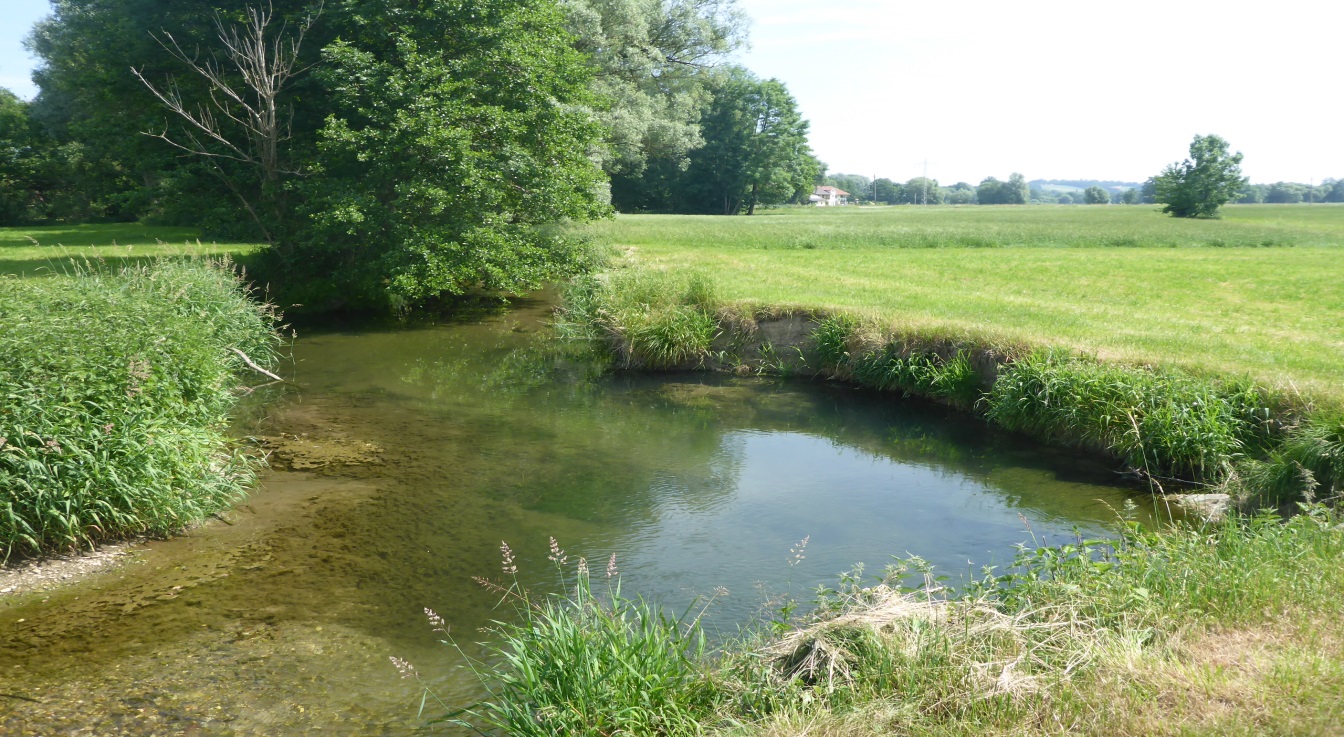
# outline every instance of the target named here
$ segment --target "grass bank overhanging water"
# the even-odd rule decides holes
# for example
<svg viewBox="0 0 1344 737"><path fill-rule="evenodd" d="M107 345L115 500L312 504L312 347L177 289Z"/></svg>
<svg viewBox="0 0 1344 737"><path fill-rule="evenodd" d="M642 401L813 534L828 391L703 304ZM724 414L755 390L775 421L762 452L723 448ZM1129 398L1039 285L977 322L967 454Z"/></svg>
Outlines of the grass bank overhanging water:
<svg viewBox="0 0 1344 737"><path fill-rule="evenodd" d="M1333 497L1344 482L1344 420L1332 404L1319 404L1304 394L1261 385L1246 377L1199 373L1168 366L1110 361L1057 346L1010 341L972 331L906 327L844 311L746 305L719 299L713 280L699 272L675 272L635 267L576 284L566 297L565 330L608 347L621 368L660 370L702 369L817 376L942 402L979 414L993 423L1044 441L1110 455L1159 487L1166 483L1201 484L1233 493L1247 506L1269 506Z"/></svg>
<svg viewBox="0 0 1344 737"><path fill-rule="evenodd" d="M0 278L0 388L0 558L82 547L139 534L167 534L206 517L242 497L251 480L254 463L233 447L226 435L227 421L249 361L263 367L274 364L279 346L274 310L256 301L228 261L161 262L115 270L89 266L47 279Z"/></svg>

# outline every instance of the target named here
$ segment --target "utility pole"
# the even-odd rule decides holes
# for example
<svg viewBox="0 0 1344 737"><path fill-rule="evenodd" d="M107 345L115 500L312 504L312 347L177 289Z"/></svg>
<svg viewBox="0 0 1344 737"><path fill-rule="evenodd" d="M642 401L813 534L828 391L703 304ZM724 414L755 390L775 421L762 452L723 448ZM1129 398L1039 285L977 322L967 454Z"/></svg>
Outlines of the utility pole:
<svg viewBox="0 0 1344 737"><path fill-rule="evenodd" d="M872 180L873 184L873 201L875 205L877 202L877 178L875 173Z"/></svg>

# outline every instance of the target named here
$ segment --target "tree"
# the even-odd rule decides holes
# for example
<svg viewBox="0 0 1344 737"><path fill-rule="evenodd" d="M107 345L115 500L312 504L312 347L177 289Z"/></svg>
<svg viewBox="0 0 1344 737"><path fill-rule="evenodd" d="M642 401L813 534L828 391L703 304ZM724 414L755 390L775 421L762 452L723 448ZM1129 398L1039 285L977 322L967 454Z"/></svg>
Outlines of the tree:
<svg viewBox="0 0 1344 737"><path fill-rule="evenodd" d="M51 146L30 116L29 105L7 89L0 87L0 226L10 226L43 220L44 202L49 186L46 176L45 158Z"/></svg>
<svg viewBox="0 0 1344 737"><path fill-rule="evenodd" d="M1125 189L1121 196L1121 203L1127 205L1135 205L1140 203L1140 193L1138 189L1133 188Z"/></svg>
<svg viewBox="0 0 1344 737"><path fill-rule="evenodd" d="M1170 165L1155 179L1156 201L1164 203L1163 212L1178 217L1213 217L1222 205L1239 196L1248 180L1240 174L1241 153L1229 154L1229 144L1217 135L1195 135L1189 149L1190 158Z"/></svg>
<svg viewBox="0 0 1344 737"><path fill-rule="evenodd" d="M1109 193L1103 188L1095 185L1087 187L1084 191L1084 200L1086 204L1109 204L1111 199Z"/></svg>
<svg viewBox="0 0 1344 737"><path fill-rule="evenodd" d="M1157 177L1149 177L1140 187L1140 201L1144 204L1154 204L1157 202L1156 197L1156 187Z"/></svg>
<svg viewBox="0 0 1344 737"><path fill-rule="evenodd" d="M569 239L537 227L567 219L586 219L606 213L596 196L603 176L588 154L600 142L601 126L587 111L591 70L570 46L558 2L479 0L469 3L422 3L399 10L396 23L357 27L324 50L324 65L315 72L329 94L330 111L317 137L312 173L298 184L302 231L272 252L283 273L330 284L338 295L397 305L470 290L520 291L577 267L583 255ZM382 0L369 0L368 13L381 12Z"/></svg>
<svg viewBox="0 0 1344 737"><path fill-rule="evenodd" d="M713 99L702 117L702 132L706 145L693 152L679 192L683 211L735 215L746 209L748 215L753 214L757 205L781 203L796 199L810 188L822 166L812 154L807 141L808 124L797 111L795 100L779 80L760 80L744 68L734 67L721 74L712 86Z"/></svg>
<svg viewBox="0 0 1344 737"><path fill-rule="evenodd" d="M900 203L903 194L901 185L887 178L877 178L874 183L874 187L877 201L891 205Z"/></svg>
<svg viewBox="0 0 1344 737"><path fill-rule="evenodd" d="M950 187L944 188L941 193L943 202L947 204L975 204L976 200L976 191L974 187L968 183L964 182L958 182Z"/></svg>
<svg viewBox="0 0 1344 737"><path fill-rule="evenodd" d="M286 89L295 74L304 70L297 66L304 38L321 12L320 5L288 35L283 24L278 32L272 30L276 17L273 8L247 7L242 23L230 24L216 17L218 53L202 59L198 53L188 53L168 31L156 37L167 53L204 81L209 103L189 104L176 81L156 84L135 68L131 70L184 129L174 136L167 128L153 136L186 153L208 162L216 176L237 198L268 242L275 242L278 229L286 226L286 180L302 174L297 163L289 161L293 111L285 98ZM248 174L239 177L224 161L240 165Z"/></svg>
<svg viewBox="0 0 1344 737"><path fill-rule="evenodd" d="M1239 204L1258 204L1264 202L1269 188L1265 185L1250 184L1248 183L1242 189L1236 201Z"/></svg>
<svg viewBox="0 0 1344 737"><path fill-rule="evenodd" d="M1328 178L1322 181L1322 186L1326 191L1322 201L1339 203L1344 201L1344 179L1330 179Z"/></svg>
<svg viewBox="0 0 1344 737"><path fill-rule="evenodd" d="M689 152L703 143L698 125L707 70L746 43L745 18L733 0L568 0L565 4L568 28L574 36L574 47L584 55L593 71L592 89L602 102L596 111L606 130L601 160L606 171L614 177L613 187L619 190L630 179L638 178L653 161L684 169Z"/></svg>
<svg viewBox="0 0 1344 737"><path fill-rule="evenodd" d="M936 179L921 177L916 177L907 181L903 187L903 202L907 204L915 204L919 205L932 204L936 205L942 203L942 192Z"/></svg>
<svg viewBox="0 0 1344 737"><path fill-rule="evenodd" d="M1028 204L1030 200L1030 188L1024 176L1019 173L1013 173L1007 182L1002 182L991 176L982 181L977 190L977 200L979 204Z"/></svg>
<svg viewBox="0 0 1344 737"><path fill-rule="evenodd" d="M1310 187L1302 184L1287 182L1276 182L1268 187L1265 193L1263 201L1267 203L1287 204L1302 203L1307 197Z"/></svg>

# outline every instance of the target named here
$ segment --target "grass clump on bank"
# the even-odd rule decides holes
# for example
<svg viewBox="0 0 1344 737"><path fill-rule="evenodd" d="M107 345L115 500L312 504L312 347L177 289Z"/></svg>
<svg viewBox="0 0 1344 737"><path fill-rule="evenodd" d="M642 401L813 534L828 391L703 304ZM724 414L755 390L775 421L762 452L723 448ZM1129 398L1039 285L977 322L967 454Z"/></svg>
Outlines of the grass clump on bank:
<svg viewBox="0 0 1344 737"><path fill-rule="evenodd" d="M216 512L241 496L251 479L252 463L230 448L225 433L228 414L236 400L237 373L246 370L240 351L262 367L275 363L279 346L273 310L250 299L249 291L228 261L161 262L114 271L89 267L47 279L0 278L0 545L0 558L90 546L101 541L139 534L164 534Z"/></svg>
<svg viewBox="0 0 1344 737"><path fill-rule="evenodd" d="M1275 515L1232 517L1214 525L1177 524L1160 532L1122 524L1117 539L1024 549L1004 571L989 570L961 591L946 591L920 559L906 559L874 578L855 571L820 593L811 614L746 631L709 651L696 618L671 619L647 602L622 598L612 578L605 597L594 595L584 569L571 593L540 600L507 589L513 608L499 632L498 656L476 666L490 696L452 716L502 734L646 735L1113 734L1192 734L1321 733L1337 727L1344 679L1344 603L1337 595L1344 582L1344 521L1337 511L1317 505L1286 521Z"/></svg>

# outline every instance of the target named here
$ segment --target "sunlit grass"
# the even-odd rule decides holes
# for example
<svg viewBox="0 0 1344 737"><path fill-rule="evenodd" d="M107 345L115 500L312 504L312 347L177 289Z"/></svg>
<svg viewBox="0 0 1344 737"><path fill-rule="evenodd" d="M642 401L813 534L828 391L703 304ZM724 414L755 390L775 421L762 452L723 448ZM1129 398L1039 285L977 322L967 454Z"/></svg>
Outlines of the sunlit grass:
<svg viewBox="0 0 1344 737"><path fill-rule="evenodd" d="M190 228L142 225L130 223L65 225L0 228L0 274L35 276L70 273L72 262L94 261L113 266L125 266L149 262L162 257L197 256L241 256L255 251L259 245L244 243L218 243L202 239L198 230Z"/></svg>
<svg viewBox="0 0 1344 737"><path fill-rule="evenodd" d="M1344 240L1344 206L1230 206L1221 220L1176 220L1142 207L899 208L778 211L763 217L624 216L589 229L618 247L634 247L633 262L646 267L698 270L713 276L720 298L861 312L907 328L972 334L996 340L1068 347L1098 354L1103 359L1159 363L1227 375L1247 375L1271 387L1344 397L1344 288L1339 276Z"/></svg>

